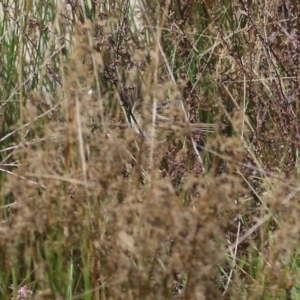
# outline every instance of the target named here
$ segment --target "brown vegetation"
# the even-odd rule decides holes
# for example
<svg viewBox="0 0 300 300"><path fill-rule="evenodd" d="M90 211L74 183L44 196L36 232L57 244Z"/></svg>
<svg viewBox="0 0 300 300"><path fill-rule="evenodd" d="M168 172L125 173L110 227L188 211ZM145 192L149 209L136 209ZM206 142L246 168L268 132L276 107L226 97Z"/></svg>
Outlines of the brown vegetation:
<svg viewBox="0 0 300 300"><path fill-rule="evenodd" d="M25 284L34 291L35 299L297 299L298 278L299 210L299 178L298 149L300 133L299 106L300 87L298 78L299 24L300 9L297 1L215 1L213 5L208 1L139 1L139 22L134 18L132 7L125 1L72 1L55 6L47 2L43 6L54 12L51 20L35 18L33 9L48 13L39 5L27 6L24 13L2 3L4 12L12 23L18 25L19 42L17 88L13 93L5 89L8 78L1 79L3 101L1 120L1 174L0 291L4 298L17 297L17 286Z"/></svg>

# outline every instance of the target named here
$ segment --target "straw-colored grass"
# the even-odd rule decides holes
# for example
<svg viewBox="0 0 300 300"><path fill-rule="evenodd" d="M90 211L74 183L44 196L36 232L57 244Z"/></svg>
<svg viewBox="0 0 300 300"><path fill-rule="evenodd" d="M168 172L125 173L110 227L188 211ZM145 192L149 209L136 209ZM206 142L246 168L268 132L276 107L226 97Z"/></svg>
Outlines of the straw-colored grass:
<svg viewBox="0 0 300 300"><path fill-rule="evenodd" d="M0 96L0 192L0 299L295 299L299 299L299 149L300 144L298 58L299 49L297 1L155 1L151 0L123 1L116 0L106 1L73 0L69 1L39 1L1 0L0 45Z"/></svg>

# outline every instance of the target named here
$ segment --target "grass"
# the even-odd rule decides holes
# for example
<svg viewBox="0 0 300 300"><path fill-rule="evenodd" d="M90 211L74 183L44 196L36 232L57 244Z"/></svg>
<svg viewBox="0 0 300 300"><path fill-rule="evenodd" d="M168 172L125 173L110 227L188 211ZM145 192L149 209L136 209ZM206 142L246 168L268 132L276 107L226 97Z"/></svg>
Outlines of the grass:
<svg viewBox="0 0 300 300"><path fill-rule="evenodd" d="M117 0L109 1L15 1L7 0L0 3L1 70L0 83L0 187L0 299L296 299L300 298L299 267L299 127L298 41L297 4L292 1L214 1L157 1L143 0L130 2Z"/></svg>

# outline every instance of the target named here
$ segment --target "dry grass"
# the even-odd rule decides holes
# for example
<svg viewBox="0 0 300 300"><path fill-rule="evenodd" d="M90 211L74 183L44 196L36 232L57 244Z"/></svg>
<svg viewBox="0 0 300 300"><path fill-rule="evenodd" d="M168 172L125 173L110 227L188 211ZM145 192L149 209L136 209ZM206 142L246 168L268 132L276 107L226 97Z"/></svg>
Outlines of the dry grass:
<svg viewBox="0 0 300 300"><path fill-rule="evenodd" d="M298 299L299 294L299 149L299 102L298 55L300 46L297 21L300 13L297 1L175 1L138 0L135 8L132 1L38 1L8 1L0 1L3 13L0 27L1 47L0 166L1 200L0 249L0 299Z"/></svg>

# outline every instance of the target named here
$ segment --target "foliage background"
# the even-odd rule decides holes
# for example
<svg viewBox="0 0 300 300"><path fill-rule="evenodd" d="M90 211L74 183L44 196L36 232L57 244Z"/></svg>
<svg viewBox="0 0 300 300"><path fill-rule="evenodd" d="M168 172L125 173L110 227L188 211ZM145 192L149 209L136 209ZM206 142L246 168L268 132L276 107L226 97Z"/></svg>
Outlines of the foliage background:
<svg viewBox="0 0 300 300"><path fill-rule="evenodd" d="M27 298L46 299L298 299L299 295L299 115L299 3L292 0L276 1L164 1L142 0L136 1L40 1L2 0L1 4L0 45L0 123L0 206L0 294L3 299L25 299L24 286L34 293L27 293Z"/></svg>

